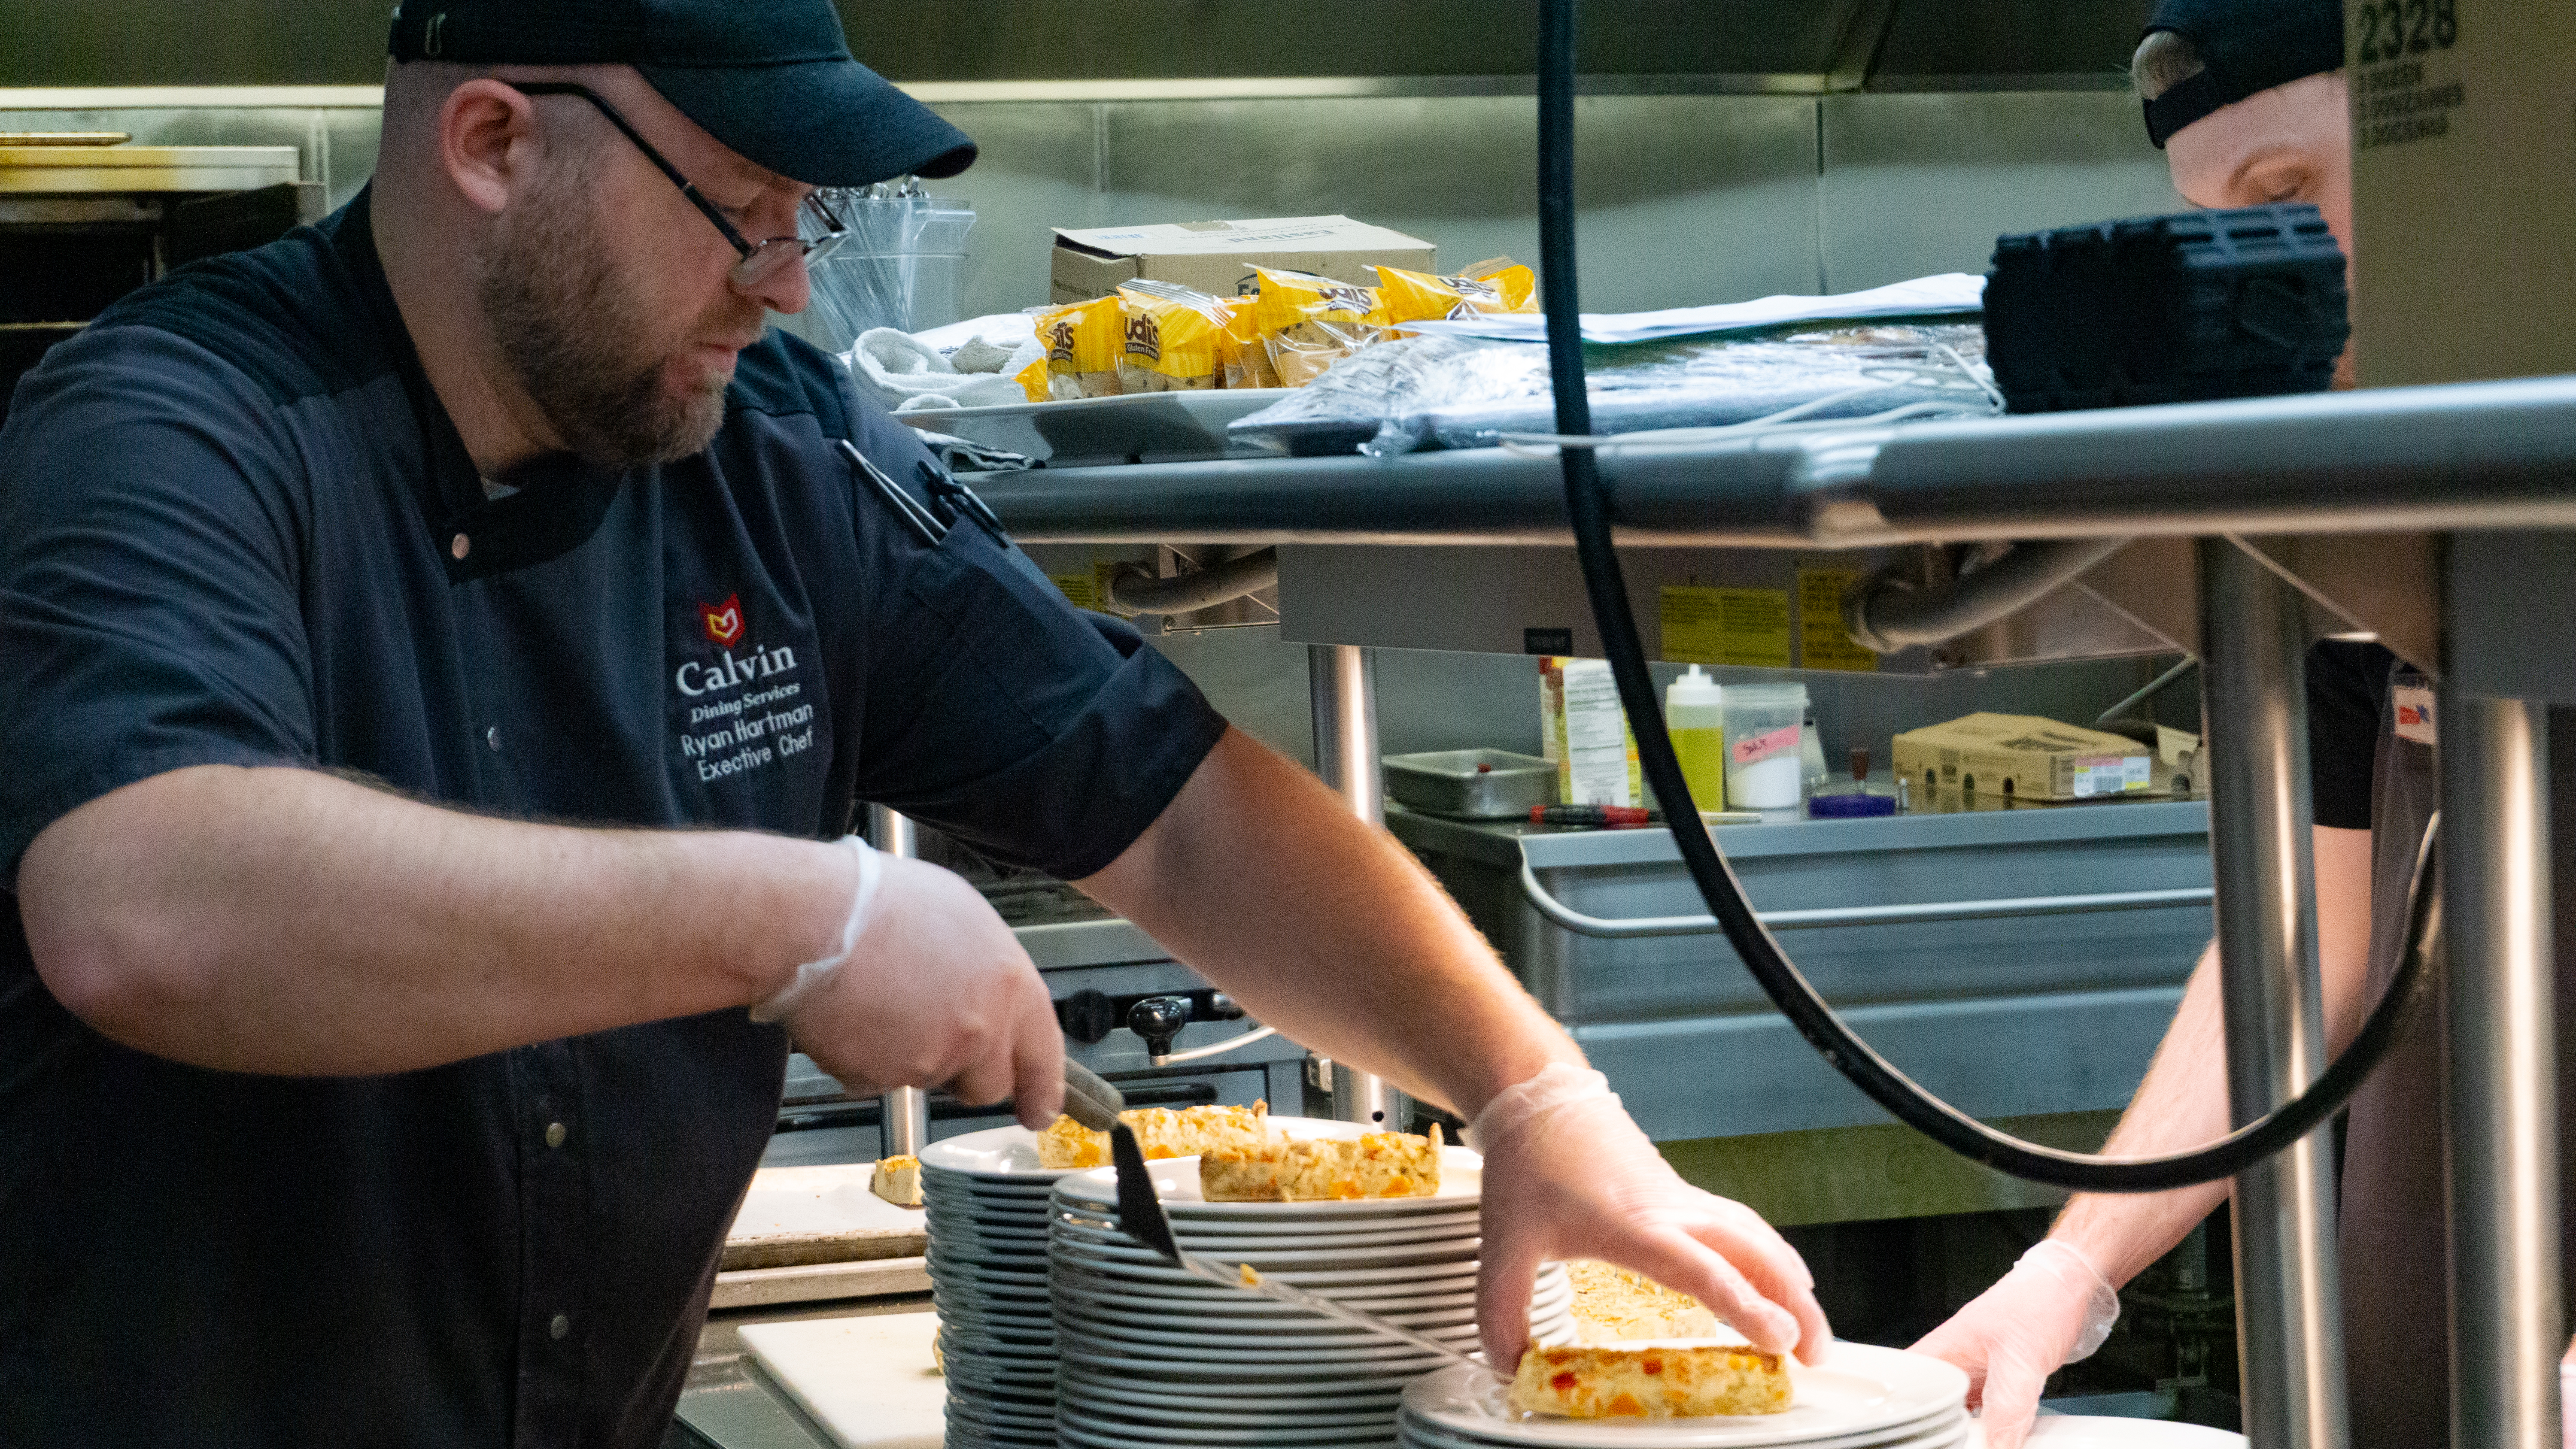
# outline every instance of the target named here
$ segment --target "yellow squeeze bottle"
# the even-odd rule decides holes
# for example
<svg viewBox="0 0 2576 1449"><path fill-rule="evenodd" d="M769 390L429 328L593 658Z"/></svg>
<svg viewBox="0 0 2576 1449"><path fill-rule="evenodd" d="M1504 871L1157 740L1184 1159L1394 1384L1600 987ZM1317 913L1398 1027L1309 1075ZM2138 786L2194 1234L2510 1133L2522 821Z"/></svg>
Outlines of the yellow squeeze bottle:
<svg viewBox="0 0 2576 1449"><path fill-rule="evenodd" d="M1723 690L1694 664L1667 688L1665 714L1670 740L1698 811L1724 810L1726 763L1723 722Z"/></svg>

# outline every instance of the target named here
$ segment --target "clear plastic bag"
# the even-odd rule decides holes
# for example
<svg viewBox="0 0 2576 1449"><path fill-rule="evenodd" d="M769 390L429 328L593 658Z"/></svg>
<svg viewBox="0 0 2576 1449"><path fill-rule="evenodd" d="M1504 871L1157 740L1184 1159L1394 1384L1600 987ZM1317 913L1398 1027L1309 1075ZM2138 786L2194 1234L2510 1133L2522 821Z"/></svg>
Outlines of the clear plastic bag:
<svg viewBox="0 0 2576 1449"><path fill-rule="evenodd" d="M1588 392L1596 435L1737 426L1773 421L1859 419L1895 412L1907 416L1980 414L1997 410L1977 323L1830 323L1773 333L1697 338L1592 349ZM1556 425L1544 346L1440 335L1387 341L1353 354L1298 392L1229 425L1235 442L1303 457L1351 452L1387 457L1423 448L1489 448L1522 436L1552 434Z"/></svg>
<svg viewBox="0 0 2576 1449"><path fill-rule="evenodd" d="M852 191L831 191L826 196L851 231L850 238L820 264L810 268L812 317L828 338L828 350L845 351L863 332L887 326L910 334L959 320L966 237L976 215L963 199L915 194L876 195Z"/></svg>

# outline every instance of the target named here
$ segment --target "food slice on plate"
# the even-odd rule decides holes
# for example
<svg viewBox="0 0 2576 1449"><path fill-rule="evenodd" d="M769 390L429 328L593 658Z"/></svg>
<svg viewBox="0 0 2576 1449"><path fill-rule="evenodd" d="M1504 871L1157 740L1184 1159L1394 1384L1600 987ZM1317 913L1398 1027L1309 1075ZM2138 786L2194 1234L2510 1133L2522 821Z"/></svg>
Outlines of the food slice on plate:
<svg viewBox="0 0 2576 1449"><path fill-rule="evenodd" d="M878 1160L871 1176L870 1191L890 1203L910 1208L922 1208L924 1203L918 1158L910 1155L899 1155Z"/></svg>
<svg viewBox="0 0 2576 1449"><path fill-rule="evenodd" d="M1673 1290L1632 1271L1596 1260L1574 1260L1566 1264L1573 1293L1571 1308L1578 1343L1606 1344L1637 1340L1707 1338L1716 1334L1718 1325L1714 1314L1693 1296Z"/></svg>
<svg viewBox="0 0 2576 1449"><path fill-rule="evenodd" d="M1366 1134L1355 1140L1306 1139L1220 1146L1203 1153L1200 1166L1201 1191L1208 1201L1304 1201L1394 1198L1435 1195L1440 1185L1441 1128L1434 1122L1427 1136L1392 1132Z"/></svg>
<svg viewBox="0 0 2576 1449"><path fill-rule="evenodd" d="M1154 1160L1191 1156L1227 1147L1250 1148L1278 1140L1279 1134L1269 1121L1266 1100L1246 1107L1216 1105L1195 1106L1183 1109L1141 1108L1120 1112L1119 1117L1137 1136L1144 1158ZM1110 1164L1108 1134L1083 1127L1069 1116L1059 1115L1037 1138L1041 1166L1050 1169L1094 1168Z"/></svg>
<svg viewBox="0 0 2576 1449"><path fill-rule="evenodd" d="M1525 1351L1510 1389L1511 1404L1525 1412L1574 1418L1663 1417L1776 1414L1790 1408L1793 1388L1782 1357L1739 1343L1665 1341L1614 1345L1593 1344L1534 1347Z"/></svg>

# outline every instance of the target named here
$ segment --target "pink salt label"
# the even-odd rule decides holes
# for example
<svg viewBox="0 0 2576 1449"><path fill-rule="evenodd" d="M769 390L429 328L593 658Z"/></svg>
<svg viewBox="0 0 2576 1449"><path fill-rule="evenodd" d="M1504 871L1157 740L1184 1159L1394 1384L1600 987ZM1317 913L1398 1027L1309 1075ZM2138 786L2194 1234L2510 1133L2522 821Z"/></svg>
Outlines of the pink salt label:
<svg viewBox="0 0 2576 1449"><path fill-rule="evenodd" d="M1737 740L1731 747L1731 758L1735 765L1748 765L1780 754L1794 752L1799 749L1801 725L1794 724L1774 731Z"/></svg>

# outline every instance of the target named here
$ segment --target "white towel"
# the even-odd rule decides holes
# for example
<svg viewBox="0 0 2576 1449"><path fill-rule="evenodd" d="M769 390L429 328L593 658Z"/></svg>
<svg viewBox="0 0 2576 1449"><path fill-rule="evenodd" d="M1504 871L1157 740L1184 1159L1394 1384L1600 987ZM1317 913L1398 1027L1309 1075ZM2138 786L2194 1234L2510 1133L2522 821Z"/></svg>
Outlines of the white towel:
<svg viewBox="0 0 2576 1449"><path fill-rule="evenodd" d="M1012 373L960 373L941 353L898 329L881 328L862 333L846 358L854 377L890 409L898 411L1001 405L1027 402L1027 395Z"/></svg>

